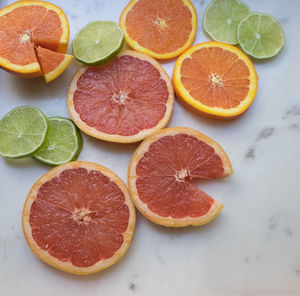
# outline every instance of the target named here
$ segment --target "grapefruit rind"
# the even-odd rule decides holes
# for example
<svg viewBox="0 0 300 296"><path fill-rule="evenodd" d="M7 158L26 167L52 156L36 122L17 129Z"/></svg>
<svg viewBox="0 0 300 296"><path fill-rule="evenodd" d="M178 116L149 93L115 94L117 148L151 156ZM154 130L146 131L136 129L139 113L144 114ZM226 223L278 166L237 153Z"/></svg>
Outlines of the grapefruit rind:
<svg viewBox="0 0 300 296"><path fill-rule="evenodd" d="M55 167L35 182L28 195L25 202L22 215L22 225L25 238L28 245L32 252L39 258L48 264L63 271L74 274L83 275L92 274L107 268L119 261L126 252L130 244L134 232L136 217L135 208L131 201L127 187L121 179L117 175L107 168L94 163L81 161L75 161ZM127 230L123 234L124 240L121 246L111 258L99 261L98 263L88 267L79 267L75 266L69 262L64 262L52 256L47 252L41 249L37 244L33 238L29 220L31 207L37 196L40 187L46 182L57 176L63 171L67 169L80 168L85 168L88 170L96 170L108 177L117 184L124 194L125 198L125 203L128 207L129 211L129 218Z"/></svg>
<svg viewBox="0 0 300 296"><path fill-rule="evenodd" d="M234 46L225 43L217 42L211 41L213 42L206 42L195 45L182 54L177 60L174 68L173 77L173 84L176 95L184 104L184 105L202 115L208 117L216 119L225 120L229 120L237 118L244 114L250 106L254 100L256 95L257 89L257 74L253 64L249 58L244 53ZM236 107L228 109L217 107L210 107L204 104L193 98L185 88L181 81L181 76L180 72L182 64L185 59L190 58L192 54L196 51L206 47L218 47L222 49L227 50L237 55L240 59L244 61L249 70L250 74L249 81L250 79L249 91L247 97Z"/></svg>
<svg viewBox="0 0 300 296"><path fill-rule="evenodd" d="M163 217L151 211L145 203L141 201L137 192L136 181L138 177L136 174L136 168L140 160L148 150L150 145L162 137L175 135L181 133L191 135L204 142L214 148L215 152L219 155L223 162L224 168L224 174L220 177L225 177L231 175L233 171L230 160L225 152L220 145L210 138L194 129L183 127L176 127L174 128L170 128L162 129L146 139L139 145L132 158L128 168L128 185L131 199L139 211L147 218L151 221L157 224L169 227L183 227L191 225L194 226L198 226L206 224L213 220L220 212L223 208L223 204L215 200L209 211L205 215L196 218L187 216L188 217L181 218Z"/></svg>
<svg viewBox="0 0 300 296"><path fill-rule="evenodd" d="M126 24L126 20L127 14L132 8L139 0L131 0L125 8L122 13L119 20L119 24L122 29L124 33L125 39L131 48L137 51L142 53L147 54L153 58L161 60L170 59L178 56L186 50L191 46L195 38L197 27L197 14L195 9L192 3L188 0L183 0L184 4L188 7L192 15L192 29L189 36L188 40L185 45L179 48L173 52L168 52L161 54L155 52L149 49L142 46L136 41L132 39L129 35L127 31Z"/></svg>
<svg viewBox="0 0 300 296"><path fill-rule="evenodd" d="M77 86L77 82L80 77L88 68L83 66L74 75L68 90L67 99L67 104L69 113L72 119L81 131L89 135L98 139L111 142L122 143L131 143L140 141L144 139L148 136L152 134L156 131L165 127L168 123L171 117L173 109L174 103L174 92L172 84L166 72L163 68L157 61L150 57L144 54L130 50L127 50L122 52L117 56L128 55L147 61L153 65L160 73L161 77L166 83L168 89L169 95L168 99L166 103L166 111L164 116L158 124L152 128L139 131L137 134L128 136L122 136L120 135L103 133L95 128L88 125L81 120L80 116L75 109L73 98Z"/></svg>

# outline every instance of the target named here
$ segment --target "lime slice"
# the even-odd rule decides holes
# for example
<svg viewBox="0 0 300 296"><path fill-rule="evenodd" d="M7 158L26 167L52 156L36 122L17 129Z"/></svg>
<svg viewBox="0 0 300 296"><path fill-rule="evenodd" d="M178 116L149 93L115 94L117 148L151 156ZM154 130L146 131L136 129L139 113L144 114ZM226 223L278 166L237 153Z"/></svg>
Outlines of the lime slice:
<svg viewBox="0 0 300 296"><path fill-rule="evenodd" d="M33 154L44 142L48 126L47 119L43 113L37 108L33 106L21 106L23 107L18 107L12 110L4 116L0 122L0 155L9 158L21 158Z"/></svg>
<svg viewBox="0 0 300 296"><path fill-rule="evenodd" d="M34 153L33 158L47 164L54 165L54 166L76 160L82 148L82 137L78 129L75 125L70 119L58 117L53 117L48 119L49 126L45 141L41 147L38 151Z"/></svg>
<svg viewBox="0 0 300 296"><path fill-rule="evenodd" d="M247 5L242 2L238 0L213 0L209 5L206 10L204 14L203 25L205 30L211 38L217 41L232 44L238 44L237 35L237 30L239 23L251 12Z"/></svg>
<svg viewBox="0 0 300 296"><path fill-rule="evenodd" d="M238 40L240 45L245 52L250 55L254 57L259 59L272 57L279 53L282 48L284 44L284 35L281 27L279 22L275 18L270 15L261 13L253 13L248 16L239 24L238 29Z"/></svg>
<svg viewBox="0 0 300 296"><path fill-rule="evenodd" d="M73 52L76 59L84 64L89 65L98 65L103 64L107 62L117 55L122 49L124 44L124 36L123 32L117 23L110 21L97 21L91 23L87 25L78 32L74 39L73 44Z"/></svg>

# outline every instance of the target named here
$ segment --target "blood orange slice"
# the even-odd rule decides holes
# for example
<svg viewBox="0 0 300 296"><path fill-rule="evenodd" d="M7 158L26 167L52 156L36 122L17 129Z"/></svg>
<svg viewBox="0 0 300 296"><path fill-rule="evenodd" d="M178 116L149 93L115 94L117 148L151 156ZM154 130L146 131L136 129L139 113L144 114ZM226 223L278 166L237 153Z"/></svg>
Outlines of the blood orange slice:
<svg viewBox="0 0 300 296"><path fill-rule="evenodd" d="M33 186L25 202L22 219L24 235L29 246L33 253L48 264L64 271L76 274L90 274L104 269L117 262L125 253L130 243L134 231L135 221L135 209L131 202L127 188L117 175L106 168L96 164L87 162L72 162L53 169L40 178Z"/></svg>
<svg viewBox="0 0 300 296"><path fill-rule="evenodd" d="M131 197L136 206L144 216L153 222L159 224L166 226L179 227L190 225L196 226L208 223L217 216L222 209L223 205L196 187L192 182L195 179L213 179L227 176L233 173L230 161L223 149L215 142L211 139L197 131L189 128L183 128L175 127L161 130L145 140L142 143L135 152L128 169L128 181Z"/></svg>
<svg viewBox="0 0 300 296"><path fill-rule="evenodd" d="M140 141L149 135L165 126L168 122L172 113L174 101L174 92L170 79L162 67L156 60L146 55L129 50L122 53L106 64L101 66L89 68L83 67L75 74L69 88L67 100L68 108L70 114L73 120L80 129L87 134L100 139L113 142L127 143Z"/></svg>

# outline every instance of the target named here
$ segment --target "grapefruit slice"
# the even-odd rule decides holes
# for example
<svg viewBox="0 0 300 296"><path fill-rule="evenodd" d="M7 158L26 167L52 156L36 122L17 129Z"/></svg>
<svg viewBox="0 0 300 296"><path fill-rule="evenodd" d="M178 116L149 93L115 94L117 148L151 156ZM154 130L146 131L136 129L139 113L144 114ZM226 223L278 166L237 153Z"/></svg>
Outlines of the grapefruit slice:
<svg viewBox="0 0 300 296"><path fill-rule="evenodd" d="M228 176L232 174L232 169L230 161L223 149L213 140L199 132L190 128L176 127L161 130L145 140L141 144L135 152L129 166L128 173L128 179L129 189L133 202L142 214L152 222L166 226L177 227L181 227L191 225L196 226L208 223L216 217L224 206L196 187L192 182L195 179L214 179Z"/></svg>
<svg viewBox="0 0 300 296"><path fill-rule="evenodd" d="M67 18L62 10L53 4L41 1L18 1L5 7L0 10L0 67L7 71L26 77L35 77L43 75L35 53L34 47L41 46L54 51L65 53L68 45L69 35L69 26Z"/></svg>
<svg viewBox="0 0 300 296"><path fill-rule="evenodd" d="M126 143L139 141L165 126L168 122L172 113L174 101L174 93L171 81L161 65L154 59L146 55L129 50L123 52L108 63L104 65L90 68L82 67L74 76L69 88L67 99L68 108L70 115L77 126L85 133L96 138L113 142Z"/></svg>
<svg viewBox="0 0 300 296"><path fill-rule="evenodd" d="M179 55L191 46L194 40L197 28L197 15L194 7L189 0L151 0L132 0L125 8L121 14L119 22L120 26L124 32L126 41L133 49L149 55L157 59L169 59Z"/></svg>
<svg viewBox="0 0 300 296"><path fill-rule="evenodd" d="M39 46L37 49L37 57L43 74L44 78L47 83L53 80L63 73L73 60L73 55L70 55L53 51L43 48Z"/></svg>
<svg viewBox="0 0 300 296"><path fill-rule="evenodd" d="M242 115L251 105L256 95L257 87L257 75L253 64L247 56L237 48L228 44L217 42L207 42L195 45L180 56L176 62L173 75L173 84L177 96L186 106L202 115L213 118L227 120L236 118Z"/></svg>
<svg viewBox="0 0 300 296"><path fill-rule="evenodd" d="M26 240L30 248L35 255L47 263L63 271L76 274L91 274L106 268L117 262L125 254L133 235L135 223L135 210L126 187L119 177L108 169L97 164L77 161L62 165L53 169L40 178L32 187L25 202L22 219L23 229Z"/></svg>

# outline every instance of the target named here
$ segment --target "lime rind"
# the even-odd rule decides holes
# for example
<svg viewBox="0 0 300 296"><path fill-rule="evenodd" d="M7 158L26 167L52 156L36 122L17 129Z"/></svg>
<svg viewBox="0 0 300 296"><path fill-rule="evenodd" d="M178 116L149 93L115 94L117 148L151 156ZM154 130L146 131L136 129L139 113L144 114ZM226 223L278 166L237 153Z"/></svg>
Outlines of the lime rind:
<svg viewBox="0 0 300 296"><path fill-rule="evenodd" d="M244 2L237 0L213 0L208 6L205 11L203 19L203 27L206 32L213 40L230 44L238 44L237 33L238 25L246 16L250 14L251 10Z"/></svg>
<svg viewBox="0 0 300 296"><path fill-rule="evenodd" d="M93 66L105 64L113 58L119 53L120 53L124 45L125 41L124 33L118 24L112 21L98 21L90 23L81 29L76 35L73 41L72 47L75 58L80 62L86 65Z"/></svg>
<svg viewBox="0 0 300 296"><path fill-rule="evenodd" d="M73 121L67 118L59 117L52 117L48 119L49 123L49 129L44 143L32 157L37 160L44 163L55 166L72 161L76 160L79 155L81 151L83 146L83 142L82 137L80 132L73 122Z"/></svg>
<svg viewBox="0 0 300 296"><path fill-rule="evenodd" d="M253 57L258 59L271 58L278 54L283 47L285 42L284 35L282 28L279 22L272 16L268 14L264 13L252 13L242 20L238 27L238 40L241 47L247 54Z"/></svg>
<svg viewBox="0 0 300 296"><path fill-rule="evenodd" d="M0 155L7 158L11 158L15 159L30 156L34 153L41 147L45 140L48 127L48 120L41 110L34 106L26 106L16 107L5 115L0 122Z"/></svg>

